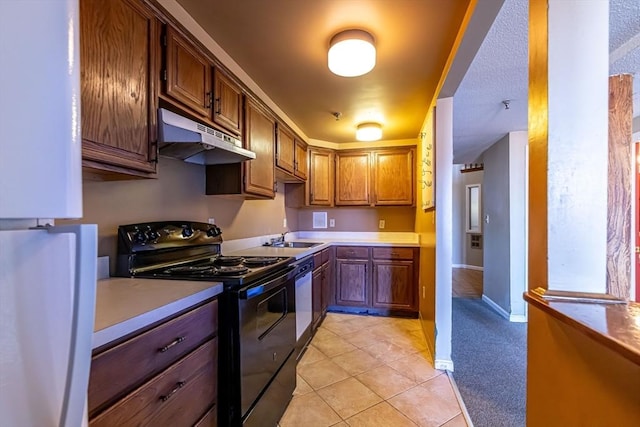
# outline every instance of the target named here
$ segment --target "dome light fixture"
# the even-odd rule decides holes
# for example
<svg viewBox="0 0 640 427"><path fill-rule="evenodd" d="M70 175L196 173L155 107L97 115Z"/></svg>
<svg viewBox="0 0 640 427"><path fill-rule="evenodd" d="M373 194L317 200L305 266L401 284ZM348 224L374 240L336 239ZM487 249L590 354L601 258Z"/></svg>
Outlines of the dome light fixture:
<svg viewBox="0 0 640 427"><path fill-rule="evenodd" d="M380 124L375 122L366 122L358 125L356 132L356 139L359 141L375 141L381 139L382 135L382 128Z"/></svg>
<svg viewBox="0 0 640 427"><path fill-rule="evenodd" d="M328 53L328 67L334 74L345 77L353 77L363 75L371 71L374 67L376 63L376 50L373 36L364 30L352 29L340 32L333 36L330 42L330 47Z"/></svg>

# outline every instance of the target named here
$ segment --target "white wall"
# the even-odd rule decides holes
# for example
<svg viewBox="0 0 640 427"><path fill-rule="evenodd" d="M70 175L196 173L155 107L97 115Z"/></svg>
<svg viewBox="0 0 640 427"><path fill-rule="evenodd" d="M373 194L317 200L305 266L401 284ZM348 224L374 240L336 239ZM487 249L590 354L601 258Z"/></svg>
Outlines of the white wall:
<svg viewBox="0 0 640 427"><path fill-rule="evenodd" d="M502 315L513 321L524 321L526 307L521 295L526 289L526 182L527 168L526 161L527 131L509 133L484 152L483 214L483 218L489 217L483 224L484 240L484 274L483 299Z"/></svg>
<svg viewBox="0 0 640 427"><path fill-rule="evenodd" d="M453 189L453 222L452 261L454 266L464 266L483 267L483 249L470 248L470 237L465 231L465 211L466 185L478 184L482 184L484 173L483 171L478 171L462 173L460 171L464 165L454 165L452 173Z"/></svg>
<svg viewBox="0 0 640 427"><path fill-rule="evenodd" d="M453 362L451 358L452 302L452 220L453 216L452 185L453 151L453 98L437 99L436 108L436 148L435 152L436 160L436 218L436 257L435 278L436 282L435 309L435 325L436 329L435 350L435 368L453 370Z"/></svg>

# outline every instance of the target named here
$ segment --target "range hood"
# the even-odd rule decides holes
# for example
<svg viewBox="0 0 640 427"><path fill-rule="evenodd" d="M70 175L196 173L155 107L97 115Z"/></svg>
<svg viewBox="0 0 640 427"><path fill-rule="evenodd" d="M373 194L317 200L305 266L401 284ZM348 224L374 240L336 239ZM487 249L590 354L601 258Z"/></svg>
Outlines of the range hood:
<svg viewBox="0 0 640 427"><path fill-rule="evenodd" d="M168 110L162 108L158 109L160 155L180 159L187 162L206 165L236 163L257 158L256 154L243 148L240 140L231 136Z"/></svg>

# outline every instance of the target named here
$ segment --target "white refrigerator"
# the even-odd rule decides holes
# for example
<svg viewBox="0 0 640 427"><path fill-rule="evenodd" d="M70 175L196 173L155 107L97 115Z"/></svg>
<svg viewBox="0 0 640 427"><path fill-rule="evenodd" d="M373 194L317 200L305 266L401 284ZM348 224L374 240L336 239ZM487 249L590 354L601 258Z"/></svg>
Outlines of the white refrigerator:
<svg viewBox="0 0 640 427"><path fill-rule="evenodd" d="M95 306L97 225L82 225L35 227L60 218L82 218L79 33L79 0L0 0L0 425L8 427L77 427L87 424L86 405Z"/></svg>

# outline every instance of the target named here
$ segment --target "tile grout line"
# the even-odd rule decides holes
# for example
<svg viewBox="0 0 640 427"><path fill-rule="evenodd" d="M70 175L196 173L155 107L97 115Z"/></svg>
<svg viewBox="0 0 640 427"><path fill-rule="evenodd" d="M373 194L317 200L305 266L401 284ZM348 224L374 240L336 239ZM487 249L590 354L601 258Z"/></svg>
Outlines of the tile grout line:
<svg viewBox="0 0 640 427"><path fill-rule="evenodd" d="M460 393L454 378L450 371L445 371L448 377L459 405L461 409L462 414L468 427L475 427L471 419L465 404Z"/></svg>

